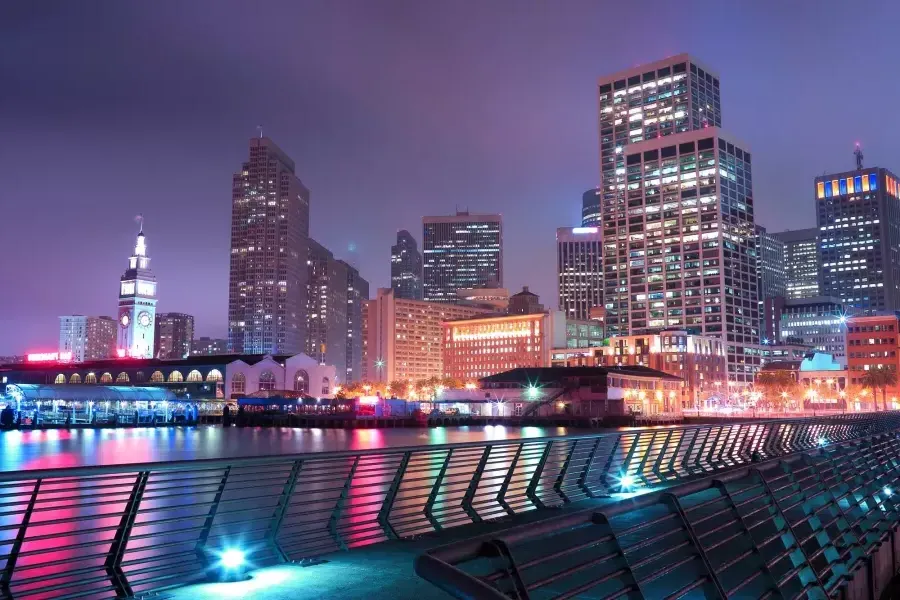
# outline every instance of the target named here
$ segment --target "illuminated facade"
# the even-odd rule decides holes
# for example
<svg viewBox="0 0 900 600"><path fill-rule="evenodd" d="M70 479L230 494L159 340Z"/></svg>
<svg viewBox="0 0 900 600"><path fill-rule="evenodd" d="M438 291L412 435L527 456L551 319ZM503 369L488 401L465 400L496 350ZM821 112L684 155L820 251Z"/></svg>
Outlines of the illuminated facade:
<svg viewBox="0 0 900 600"><path fill-rule="evenodd" d="M418 249L416 241L408 231L402 230L397 232L396 244L391 247L391 285L397 298L423 300L422 268L422 256Z"/></svg>
<svg viewBox="0 0 900 600"><path fill-rule="evenodd" d="M423 269L424 301L454 303L458 302L457 289L484 287L500 288L503 284L502 251L502 228L500 215L478 215L459 211L455 216L423 217L423 239L424 261Z"/></svg>
<svg viewBox="0 0 900 600"><path fill-rule="evenodd" d="M564 312L568 318L585 320L590 318L590 308L603 306L603 288L602 237L599 228L594 225L572 228L558 228L556 233L557 249L557 275L558 309Z"/></svg>
<svg viewBox="0 0 900 600"><path fill-rule="evenodd" d="M364 327L363 320L364 304L369 300L369 282L363 278L355 267L345 263L347 274L347 292L346 299L347 303L346 342L347 349L345 373L343 377L343 382L352 383L363 379L364 347Z"/></svg>
<svg viewBox="0 0 900 600"><path fill-rule="evenodd" d="M667 328L686 329L705 335L717 335L725 342L731 379L738 383L751 383L760 363L758 354L746 351L746 346L759 345L760 336L751 159L749 151L717 128L711 127L631 144L622 151L628 182L619 184L627 200L627 213L604 212L604 297L607 331L613 335L648 333Z"/></svg>
<svg viewBox="0 0 900 600"><path fill-rule="evenodd" d="M811 347L818 351L832 355L839 364L846 365L846 314L845 307L838 298L815 297L811 298L785 300L777 316L779 321L778 338L781 342L794 343Z"/></svg>
<svg viewBox="0 0 900 600"><path fill-rule="evenodd" d="M584 192L582 199L582 227L602 227L601 210L601 202L602 190L599 188L593 188Z"/></svg>
<svg viewBox="0 0 900 600"><path fill-rule="evenodd" d="M367 303L367 313L365 319L366 336L365 349L366 356L365 379L378 382L413 381L443 376L443 345L442 322L471 317L487 312L480 308L396 298L391 288L382 288L377 291L376 297Z"/></svg>
<svg viewBox="0 0 900 600"><path fill-rule="evenodd" d="M443 323L444 346L443 351L444 376L468 382L516 368L550 366L550 353L553 337L553 321L547 313L490 317L479 317L458 321Z"/></svg>
<svg viewBox="0 0 900 600"><path fill-rule="evenodd" d="M764 226L756 225L755 232L755 237L757 260L757 278L758 294L760 305L767 298L784 296L786 292L784 255L784 245L782 241L767 232Z"/></svg>
<svg viewBox="0 0 900 600"><path fill-rule="evenodd" d="M870 168L818 177L814 181L821 266L821 289L823 295L838 297L846 305L870 314L882 311L900 310L900 207L897 178L888 170L881 168Z"/></svg>
<svg viewBox="0 0 900 600"><path fill-rule="evenodd" d="M717 390L727 379L727 367L725 347L720 337L693 335L685 331L671 330L651 334L613 337L609 339L609 345L596 353L597 364L604 366L619 366L640 365L652 368L682 378L682 386L680 398L683 408L693 407L703 391Z"/></svg>
<svg viewBox="0 0 900 600"><path fill-rule="evenodd" d="M156 279L150 269L145 238L141 226L132 255L129 259L128 268L121 278L118 305L118 318L117 353L136 358L152 358L154 354L155 323L157 298Z"/></svg>
<svg viewBox="0 0 900 600"><path fill-rule="evenodd" d="M314 358L321 364L345 365L347 361L347 265L342 261L336 260L331 252L313 239L309 239L307 309L307 333L305 353Z"/></svg>
<svg viewBox="0 0 900 600"><path fill-rule="evenodd" d="M199 337L193 341L191 352L191 356L213 356L227 353L227 339L221 338Z"/></svg>
<svg viewBox="0 0 900 600"><path fill-rule="evenodd" d="M160 313L156 319L155 344L154 356L168 359L185 358L191 355L194 335L194 316L181 313Z"/></svg>
<svg viewBox="0 0 900 600"><path fill-rule="evenodd" d="M307 282L307 265L309 222L309 192L295 175L294 162L267 137L251 138L249 146L249 159L233 178L228 311L228 337L230 352L252 354L301 352L306 338Z"/></svg>
<svg viewBox="0 0 900 600"><path fill-rule="evenodd" d="M59 354L71 353L71 361L80 362L110 358L116 356L117 330L117 322L114 318L104 316L98 317L80 315L60 316Z"/></svg>
<svg viewBox="0 0 900 600"><path fill-rule="evenodd" d="M897 315L855 316L847 319L847 364L851 385L862 386L862 379L867 371L879 368L885 368L897 371L900 366L900 357L898 343L898 332L900 332L900 322ZM900 385L892 389L888 388L888 395L900 393Z"/></svg>
<svg viewBox="0 0 900 600"><path fill-rule="evenodd" d="M774 238L782 243L784 248L785 290L784 296L788 299L795 299L815 297L819 295L819 271L818 228L807 228L809 229L793 230L770 234Z"/></svg>

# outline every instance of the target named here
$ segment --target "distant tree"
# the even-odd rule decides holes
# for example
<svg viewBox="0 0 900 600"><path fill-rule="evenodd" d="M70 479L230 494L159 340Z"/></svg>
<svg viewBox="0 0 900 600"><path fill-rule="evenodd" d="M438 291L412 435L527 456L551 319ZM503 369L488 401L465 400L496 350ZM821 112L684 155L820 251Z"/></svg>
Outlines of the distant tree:
<svg viewBox="0 0 900 600"><path fill-rule="evenodd" d="M775 407L783 407L787 398L792 397L797 391L797 384L791 372L786 370L763 370L758 373L756 379L755 386L763 395L768 405Z"/></svg>
<svg viewBox="0 0 900 600"><path fill-rule="evenodd" d="M465 384L462 380L455 378L450 377L446 377L441 380L441 385L448 389L463 389Z"/></svg>
<svg viewBox="0 0 900 600"><path fill-rule="evenodd" d="M390 382L388 388L389 396L404 399L408 397L409 393L409 383L405 381L397 380Z"/></svg>
<svg viewBox="0 0 900 600"><path fill-rule="evenodd" d="M871 369L866 372L862 378L861 382L864 387L872 390L875 403L875 410L879 411L877 400L877 390L881 390L882 394L882 405L884 410L887 410L886 399L886 392L887 388L897 386L897 374L895 370L890 368L879 368Z"/></svg>

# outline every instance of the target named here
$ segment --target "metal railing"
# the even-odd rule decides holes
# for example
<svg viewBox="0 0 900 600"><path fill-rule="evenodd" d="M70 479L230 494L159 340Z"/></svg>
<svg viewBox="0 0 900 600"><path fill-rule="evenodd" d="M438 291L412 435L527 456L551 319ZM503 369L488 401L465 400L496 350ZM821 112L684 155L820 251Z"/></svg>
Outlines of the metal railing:
<svg viewBox="0 0 900 600"><path fill-rule="evenodd" d="M827 446L655 492L599 510L586 510L434 549L416 560L417 573L457 598L483 600L557 598L813 598L880 598L900 564L900 436L895 431Z"/></svg>
<svg viewBox="0 0 900 600"><path fill-rule="evenodd" d="M28 598L123 597L185 583L215 568L219 553L231 547L243 548L254 565L271 564L492 519L608 494L627 477L634 487L680 482L688 478L832 443L900 428L900 413L878 413L824 418L632 430L604 434L223 460L206 460L0 473L0 597Z"/></svg>

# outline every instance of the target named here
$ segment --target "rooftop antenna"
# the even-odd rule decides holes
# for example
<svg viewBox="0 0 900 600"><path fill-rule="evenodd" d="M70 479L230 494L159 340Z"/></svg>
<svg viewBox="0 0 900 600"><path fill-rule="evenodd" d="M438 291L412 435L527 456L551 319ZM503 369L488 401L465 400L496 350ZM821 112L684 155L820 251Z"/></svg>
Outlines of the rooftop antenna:
<svg viewBox="0 0 900 600"><path fill-rule="evenodd" d="M263 138L263 126L258 124L257 129L259 133L259 138Z"/></svg>
<svg viewBox="0 0 900 600"><path fill-rule="evenodd" d="M857 141L855 148L854 154L856 159L856 166L857 170L863 170L863 154L860 145Z"/></svg>
<svg viewBox="0 0 900 600"><path fill-rule="evenodd" d="M138 214L135 219L138 222L139 226L139 234L143 234L143 221L144 219L142 214Z"/></svg>

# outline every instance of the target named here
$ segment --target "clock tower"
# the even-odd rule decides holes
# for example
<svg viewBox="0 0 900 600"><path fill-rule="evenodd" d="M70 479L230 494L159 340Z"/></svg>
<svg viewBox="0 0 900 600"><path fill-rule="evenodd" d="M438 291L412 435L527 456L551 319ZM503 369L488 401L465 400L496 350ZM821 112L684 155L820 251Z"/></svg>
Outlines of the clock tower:
<svg viewBox="0 0 900 600"><path fill-rule="evenodd" d="M139 358L152 358L154 354L154 345L156 294L156 279L149 267L149 258L146 253L146 243L141 219L141 226L136 242L133 254L129 259L128 268L121 278L119 293L117 351L121 355Z"/></svg>

